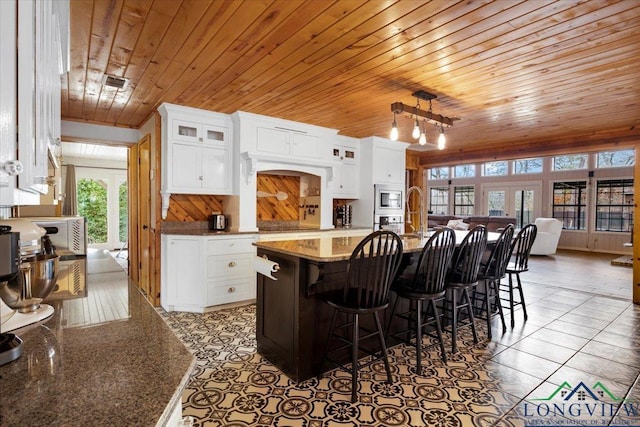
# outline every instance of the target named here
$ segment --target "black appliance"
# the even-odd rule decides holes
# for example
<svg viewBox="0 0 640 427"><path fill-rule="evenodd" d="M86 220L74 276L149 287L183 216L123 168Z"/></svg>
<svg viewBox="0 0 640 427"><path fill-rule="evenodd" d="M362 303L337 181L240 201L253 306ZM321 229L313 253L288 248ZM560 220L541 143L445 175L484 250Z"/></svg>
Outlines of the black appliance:
<svg viewBox="0 0 640 427"><path fill-rule="evenodd" d="M0 226L0 286L7 286L7 281L14 278L19 272L20 259L19 233L10 231L12 227L6 226ZM20 338L11 333L2 333L2 327L0 323L0 366L17 359L22 353L23 342Z"/></svg>
<svg viewBox="0 0 640 427"><path fill-rule="evenodd" d="M227 224L226 217L221 214L215 213L209 216L209 230L216 231L222 231L226 229Z"/></svg>

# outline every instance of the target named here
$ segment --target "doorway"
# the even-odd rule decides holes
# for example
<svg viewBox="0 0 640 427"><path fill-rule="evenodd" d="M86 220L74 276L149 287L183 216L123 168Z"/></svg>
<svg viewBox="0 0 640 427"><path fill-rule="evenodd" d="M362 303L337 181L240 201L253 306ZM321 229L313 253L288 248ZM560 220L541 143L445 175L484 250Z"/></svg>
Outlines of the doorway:
<svg viewBox="0 0 640 427"><path fill-rule="evenodd" d="M508 216L517 218L516 228L520 228L529 223L533 223L536 217L541 216L541 211L542 185L540 181L535 182L519 183L483 184L482 188L483 200L483 215L496 216Z"/></svg>
<svg viewBox="0 0 640 427"><path fill-rule="evenodd" d="M128 225L128 187L126 170L76 167L76 186L78 215L86 217L87 223L87 241L90 248L102 250L106 249L110 251L122 248L127 241Z"/></svg>

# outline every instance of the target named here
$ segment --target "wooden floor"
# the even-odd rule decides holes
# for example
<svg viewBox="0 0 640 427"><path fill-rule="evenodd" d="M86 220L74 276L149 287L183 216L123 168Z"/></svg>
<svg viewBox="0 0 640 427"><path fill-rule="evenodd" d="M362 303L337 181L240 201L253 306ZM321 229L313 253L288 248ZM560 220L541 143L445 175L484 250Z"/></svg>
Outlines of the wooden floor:
<svg viewBox="0 0 640 427"><path fill-rule="evenodd" d="M537 283L569 289L582 291L604 296L609 296L628 300L632 300L633 269L628 267L611 265L611 261L620 255L577 251L559 250L556 255L542 256L531 256L529 263L529 272L523 273L522 278L524 282L533 284Z"/></svg>

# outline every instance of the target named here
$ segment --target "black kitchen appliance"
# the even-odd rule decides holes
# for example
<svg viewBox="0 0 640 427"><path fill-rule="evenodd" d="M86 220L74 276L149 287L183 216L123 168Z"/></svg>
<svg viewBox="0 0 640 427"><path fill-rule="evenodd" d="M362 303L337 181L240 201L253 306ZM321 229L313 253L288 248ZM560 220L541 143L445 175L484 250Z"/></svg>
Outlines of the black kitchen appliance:
<svg viewBox="0 0 640 427"><path fill-rule="evenodd" d="M209 216L209 230L214 231L222 231L226 229L227 223L226 217L224 215L217 213L215 213Z"/></svg>
<svg viewBox="0 0 640 427"><path fill-rule="evenodd" d="M20 258L19 233L11 232L11 226L0 225L0 282L5 282L17 276L20 270ZM0 312L0 366L10 362L18 358L22 353L23 342L20 338L11 333L2 333L2 322L4 314ZM7 313L8 317L12 314Z"/></svg>

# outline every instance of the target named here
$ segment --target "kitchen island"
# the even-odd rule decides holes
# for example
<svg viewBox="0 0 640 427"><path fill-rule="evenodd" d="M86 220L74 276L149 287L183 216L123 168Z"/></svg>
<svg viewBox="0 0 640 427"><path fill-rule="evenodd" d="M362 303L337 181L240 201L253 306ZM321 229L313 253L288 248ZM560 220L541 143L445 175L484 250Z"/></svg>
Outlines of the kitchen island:
<svg viewBox="0 0 640 427"><path fill-rule="evenodd" d="M278 280L273 280L261 274L257 274L257 306L256 335L258 352L295 381L303 381L318 375L324 343L327 335L332 309L318 297L325 293L341 289L346 276L348 261L355 247L362 240L362 236L345 237L324 237L312 239L256 242L258 256L265 257L279 265L279 269L274 275ZM403 237L403 269L415 261L425 243L427 238ZM467 233L463 231L456 231L456 242L460 243ZM495 241L500 233L488 233L489 242Z"/></svg>
<svg viewBox="0 0 640 427"><path fill-rule="evenodd" d="M23 340L23 353L18 359L0 367L0 425L15 426L156 426L175 425L181 418L181 395L196 361L137 288L129 282L126 274L108 254L101 254L96 258L90 257L74 261L72 269L80 268L87 272L85 281L54 292L44 301L54 307L55 313L46 320L11 331ZM59 276L59 285L65 281Z"/></svg>

